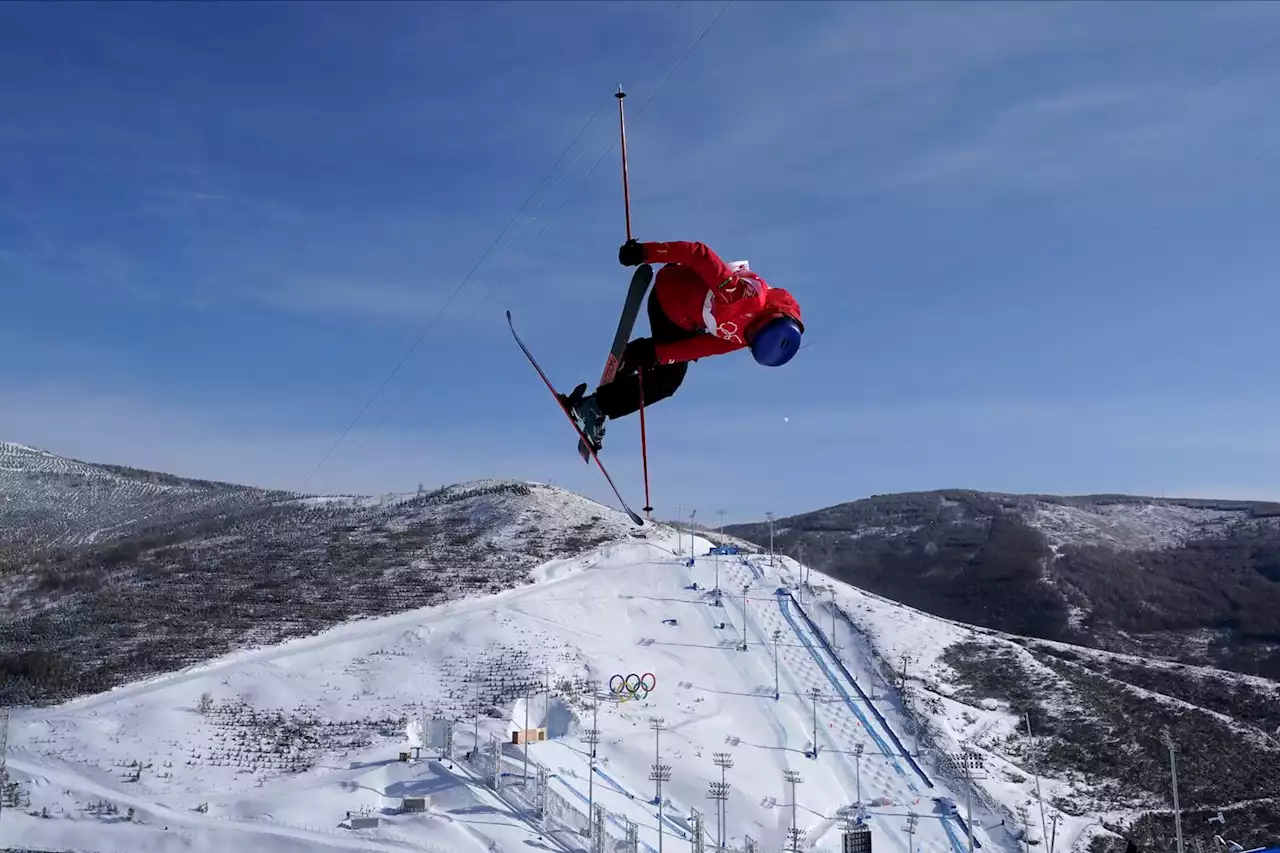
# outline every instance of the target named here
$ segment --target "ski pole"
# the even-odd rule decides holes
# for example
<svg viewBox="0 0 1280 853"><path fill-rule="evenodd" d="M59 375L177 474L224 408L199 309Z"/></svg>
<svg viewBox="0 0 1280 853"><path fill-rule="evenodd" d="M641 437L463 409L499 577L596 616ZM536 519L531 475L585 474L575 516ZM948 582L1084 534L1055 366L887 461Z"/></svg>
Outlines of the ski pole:
<svg viewBox="0 0 1280 853"><path fill-rule="evenodd" d="M629 188L625 122L623 104L626 94L620 85L618 91L615 96L618 100L620 129L622 172L624 199L624 206L626 222L626 232L627 242L632 239L631 221L629 199Z"/></svg>
<svg viewBox="0 0 1280 853"><path fill-rule="evenodd" d="M642 366L638 371L640 429L642 448L642 460L645 496L645 505L643 509L647 518L651 518L652 507L650 500L649 481L647 463L647 444L645 420L645 410L643 384L644 380L644 370Z"/></svg>

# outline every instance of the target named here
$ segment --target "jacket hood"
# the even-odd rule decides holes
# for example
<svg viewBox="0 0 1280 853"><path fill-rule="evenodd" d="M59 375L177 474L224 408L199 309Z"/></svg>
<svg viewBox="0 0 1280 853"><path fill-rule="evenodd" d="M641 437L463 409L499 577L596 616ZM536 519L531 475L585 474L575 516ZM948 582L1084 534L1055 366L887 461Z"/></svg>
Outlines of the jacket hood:
<svg viewBox="0 0 1280 853"><path fill-rule="evenodd" d="M793 319L800 327L802 332L805 331L799 304L787 290L771 286L766 295L766 310L783 314Z"/></svg>

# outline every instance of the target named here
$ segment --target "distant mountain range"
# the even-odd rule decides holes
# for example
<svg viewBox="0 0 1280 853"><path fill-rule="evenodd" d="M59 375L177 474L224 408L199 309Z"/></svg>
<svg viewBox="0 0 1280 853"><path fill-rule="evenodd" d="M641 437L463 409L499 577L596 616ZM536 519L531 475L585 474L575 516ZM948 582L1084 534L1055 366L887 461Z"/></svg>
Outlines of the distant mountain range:
<svg viewBox="0 0 1280 853"><path fill-rule="evenodd" d="M773 521L774 547L832 576L937 615L1014 634L1223 668L1280 680L1280 503L1155 498L1112 495L1065 497L949 490L877 496ZM768 547L768 523L726 526L725 531Z"/></svg>
<svg viewBox="0 0 1280 853"><path fill-rule="evenodd" d="M1225 835L1265 843L1280 838L1280 639L1280 503L1104 496L1063 497L948 490L877 496L773 521L773 547L817 571L937 617L981 627L963 640L949 640L928 671L918 669L931 656L901 639L913 635L904 622L885 627L880 641L906 656L899 665L908 679L914 669L922 703L995 702L1032 721L1034 741L1015 731L987 730L981 739L985 746L1025 765L1035 753L1045 774L1075 781L1072 791L1050 797L1065 814L1094 815L1110 831L1095 838L1091 853L1119 853L1132 838L1144 853L1176 849L1166 731L1178 746L1184 833L1199 842L1209 819L1225 814ZM727 526L724 532L768 548L771 525L762 522ZM1137 820L1122 815L1126 808L1147 808Z"/></svg>

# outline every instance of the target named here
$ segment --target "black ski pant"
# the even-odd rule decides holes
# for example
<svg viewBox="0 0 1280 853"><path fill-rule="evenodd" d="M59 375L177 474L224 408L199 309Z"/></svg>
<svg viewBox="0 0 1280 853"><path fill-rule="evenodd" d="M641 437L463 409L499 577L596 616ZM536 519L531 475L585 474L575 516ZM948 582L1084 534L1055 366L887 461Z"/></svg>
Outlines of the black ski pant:
<svg viewBox="0 0 1280 853"><path fill-rule="evenodd" d="M641 384L639 375L635 372L617 374L613 380L597 389L596 396L601 412L611 419L620 418L635 412L640 408ZM645 370L643 376L643 399L646 407L673 395L682 383L687 372L688 362L660 365ZM700 333L681 328L664 314L657 299L656 289L650 291L647 301L647 312L654 344L663 344L688 339Z"/></svg>

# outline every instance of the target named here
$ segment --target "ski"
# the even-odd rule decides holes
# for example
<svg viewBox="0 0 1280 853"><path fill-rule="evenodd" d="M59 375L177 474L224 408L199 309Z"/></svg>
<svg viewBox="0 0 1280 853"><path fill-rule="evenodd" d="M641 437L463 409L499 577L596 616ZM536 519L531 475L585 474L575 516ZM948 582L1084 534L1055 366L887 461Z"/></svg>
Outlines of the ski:
<svg viewBox="0 0 1280 853"><path fill-rule="evenodd" d="M509 309L506 315L511 332L516 342L555 398L559 406L580 436L580 444L587 447L588 458L594 458L603 475L613 490L621 506L636 525L643 526L645 521L626 503L608 471L600 460L598 455L590 445L577 421L560 400L559 394L532 354L516 332ZM616 372L616 364L612 367Z"/></svg>
<svg viewBox="0 0 1280 853"><path fill-rule="evenodd" d="M636 270L631 280L626 296L623 309L599 385L604 385L613 379L619 367L623 352L629 340L653 275L652 265L642 264ZM585 437L579 440L578 451L584 462L588 462L593 453Z"/></svg>

